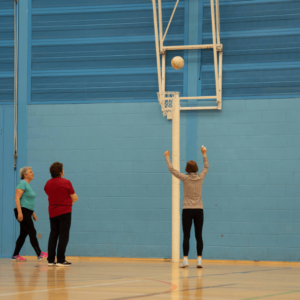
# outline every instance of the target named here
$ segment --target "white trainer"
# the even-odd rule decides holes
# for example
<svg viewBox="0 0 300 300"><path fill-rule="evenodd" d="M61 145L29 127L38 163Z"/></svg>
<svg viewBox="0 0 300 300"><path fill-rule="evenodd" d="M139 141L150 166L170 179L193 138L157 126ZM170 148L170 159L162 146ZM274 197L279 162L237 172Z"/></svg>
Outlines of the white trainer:
<svg viewBox="0 0 300 300"><path fill-rule="evenodd" d="M183 259L182 263L179 265L180 268L184 268L189 266L188 259Z"/></svg>
<svg viewBox="0 0 300 300"><path fill-rule="evenodd" d="M202 263L202 259L201 258L197 258L197 268L203 268Z"/></svg>

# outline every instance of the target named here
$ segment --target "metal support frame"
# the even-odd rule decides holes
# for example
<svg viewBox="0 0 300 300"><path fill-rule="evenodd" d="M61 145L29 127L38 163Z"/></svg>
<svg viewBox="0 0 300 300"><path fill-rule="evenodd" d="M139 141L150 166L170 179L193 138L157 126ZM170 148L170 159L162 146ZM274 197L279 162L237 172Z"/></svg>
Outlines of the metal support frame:
<svg viewBox="0 0 300 300"><path fill-rule="evenodd" d="M158 14L159 18L157 21L157 11L156 0L152 0L153 8L154 24L155 38L157 62L159 92L165 92L166 53L167 51L180 50L213 49L216 95L217 96L206 96L184 97L179 97L180 100L201 100L216 99L217 106L199 107L181 107L180 110L202 110L215 109L222 110L222 73L223 51L223 46L220 41L220 28L219 5L219 0L210 0L212 28L212 36L213 44L197 45L164 46L164 41L176 10L179 0L177 0L165 32L163 34L162 7L161 0L157 0L158 4Z"/></svg>
<svg viewBox="0 0 300 300"><path fill-rule="evenodd" d="M158 14L159 20L157 20L157 11L156 0L152 0L153 9L155 40L158 78L158 88L159 86L158 99L164 116L172 120L172 159L173 165L176 170L180 171L180 110L222 110L222 72L223 46L220 41L219 0L210 0L211 8L212 32L213 44L201 45L164 46L164 41L176 10L179 0L177 0L165 32L163 35L162 9L161 0L158 0ZM216 91L216 96L205 96L183 97L179 97L179 92L165 92L165 85L166 57L166 51L179 50L193 50L195 49L212 49L214 58L214 67ZM180 181L172 175L172 261L177 264L180 259ZM202 100L216 99L217 106L184 107L180 107L180 100Z"/></svg>

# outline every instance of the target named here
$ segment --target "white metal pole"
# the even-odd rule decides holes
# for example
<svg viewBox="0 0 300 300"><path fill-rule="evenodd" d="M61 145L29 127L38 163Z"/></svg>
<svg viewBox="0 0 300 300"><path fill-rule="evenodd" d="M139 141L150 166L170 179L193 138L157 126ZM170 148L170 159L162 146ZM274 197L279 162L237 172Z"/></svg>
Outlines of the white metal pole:
<svg viewBox="0 0 300 300"><path fill-rule="evenodd" d="M153 8L154 29L155 37L156 52L157 66L158 78L158 82L159 92L163 91L162 90L161 84L162 86L161 79L161 75L160 58L159 45L158 36L157 19L156 2L155 0L152 0Z"/></svg>
<svg viewBox="0 0 300 300"><path fill-rule="evenodd" d="M206 44L204 45L190 45L174 46L164 46L163 51L172 50L187 50L204 49L213 49L214 45L212 44ZM223 45L216 45L221 47Z"/></svg>
<svg viewBox="0 0 300 300"><path fill-rule="evenodd" d="M217 35L217 44L220 44L220 23L219 8L219 0L216 0L216 19Z"/></svg>
<svg viewBox="0 0 300 300"><path fill-rule="evenodd" d="M168 24L164 35L163 37L163 41L164 41L167 34L168 30L170 26L174 15L178 4L179 2L179 0L177 0L177 1L174 8Z"/></svg>
<svg viewBox="0 0 300 300"><path fill-rule="evenodd" d="M222 64L223 56L223 52L219 52L219 99L217 100L218 104L218 109L221 110L222 108Z"/></svg>
<svg viewBox="0 0 300 300"><path fill-rule="evenodd" d="M217 99L217 96L196 96L194 97L179 97L180 100L193 100L208 99Z"/></svg>
<svg viewBox="0 0 300 300"><path fill-rule="evenodd" d="M205 107L181 107L180 110L189 110L187 111L196 110L208 110L219 109L218 106L207 106Z"/></svg>
<svg viewBox="0 0 300 300"><path fill-rule="evenodd" d="M212 30L213 46L214 64L215 78L216 94L218 100L219 98L219 78L218 71L217 58L216 39L215 19L214 4L214 0L210 0L211 6L211 12Z"/></svg>
<svg viewBox="0 0 300 300"><path fill-rule="evenodd" d="M166 53L162 54L162 92L165 92L166 74Z"/></svg>
<svg viewBox="0 0 300 300"><path fill-rule="evenodd" d="M218 105L218 109L221 110L222 108L222 66L223 52L221 51L219 51L219 92L217 101ZM217 38L217 44L220 44L220 23L219 4L219 0L216 0L216 20Z"/></svg>
<svg viewBox="0 0 300 300"><path fill-rule="evenodd" d="M160 51L162 51L163 45L163 30L162 13L162 9L161 0L158 0L158 7L159 23L159 31L160 47Z"/></svg>
<svg viewBox="0 0 300 300"><path fill-rule="evenodd" d="M180 261L180 181L174 176L172 176L172 262L177 263ZM172 130L172 160L173 166L176 170L180 171L180 105L179 94L175 93L173 100L173 107Z"/></svg>

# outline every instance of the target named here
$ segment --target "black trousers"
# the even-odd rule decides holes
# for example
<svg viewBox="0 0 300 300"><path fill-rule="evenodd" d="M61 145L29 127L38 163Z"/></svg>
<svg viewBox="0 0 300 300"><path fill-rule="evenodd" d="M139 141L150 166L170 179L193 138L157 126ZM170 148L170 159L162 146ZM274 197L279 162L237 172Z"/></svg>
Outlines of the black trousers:
<svg viewBox="0 0 300 300"><path fill-rule="evenodd" d="M184 256L188 256L189 250L189 244L190 234L192 223L192 221L194 221L195 233L195 235L197 243L197 254L198 256L202 256L203 246L202 231L204 218L203 213L203 209L182 209L182 219L183 235L184 233L183 240L183 250Z"/></svg>
<svg viewBox="0 0 300 300"><path fill-rule="evenodd" d="M48 247L48 262L51 263L55 261L57 241L59 240L57 250L57 262L60 263L64 263L65 261L65 253L66 249L69 239L69 233L71 225L71 213L67 213L51 218L50 219L50 224L51 230L49 238Z"/></svg>
<svg viewBox="0 0 300 300"><path fill-rule="evenodd" d="M20 234L16 242L16 245L15 250L13 256L15 256L19 255L19 253L25 242L27 235L29 235L30 241L31 244L37 255L38 256L40 256L41 252L38 241L36 235L36 231L33 222L32 217L33 211L22 207L23 219L20 223ZM18 212L16 208L15 207L14 211L16 219L18 218Z"/></svg>

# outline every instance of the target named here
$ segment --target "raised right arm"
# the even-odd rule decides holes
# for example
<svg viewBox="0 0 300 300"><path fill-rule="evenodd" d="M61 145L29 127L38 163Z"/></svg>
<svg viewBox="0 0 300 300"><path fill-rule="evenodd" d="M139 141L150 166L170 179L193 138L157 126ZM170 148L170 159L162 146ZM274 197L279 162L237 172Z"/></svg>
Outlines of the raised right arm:
<svg viewBox="0 0 300 300"><path fill-rule="evenodd" d="M203 179L205 177L208 171L209 167L208 159L207 158L206 154L207 150L206 148L202 146L201 149L200 149L203 155L203 161L204 167L200 174L202 177L203 175Z"/></svg>

